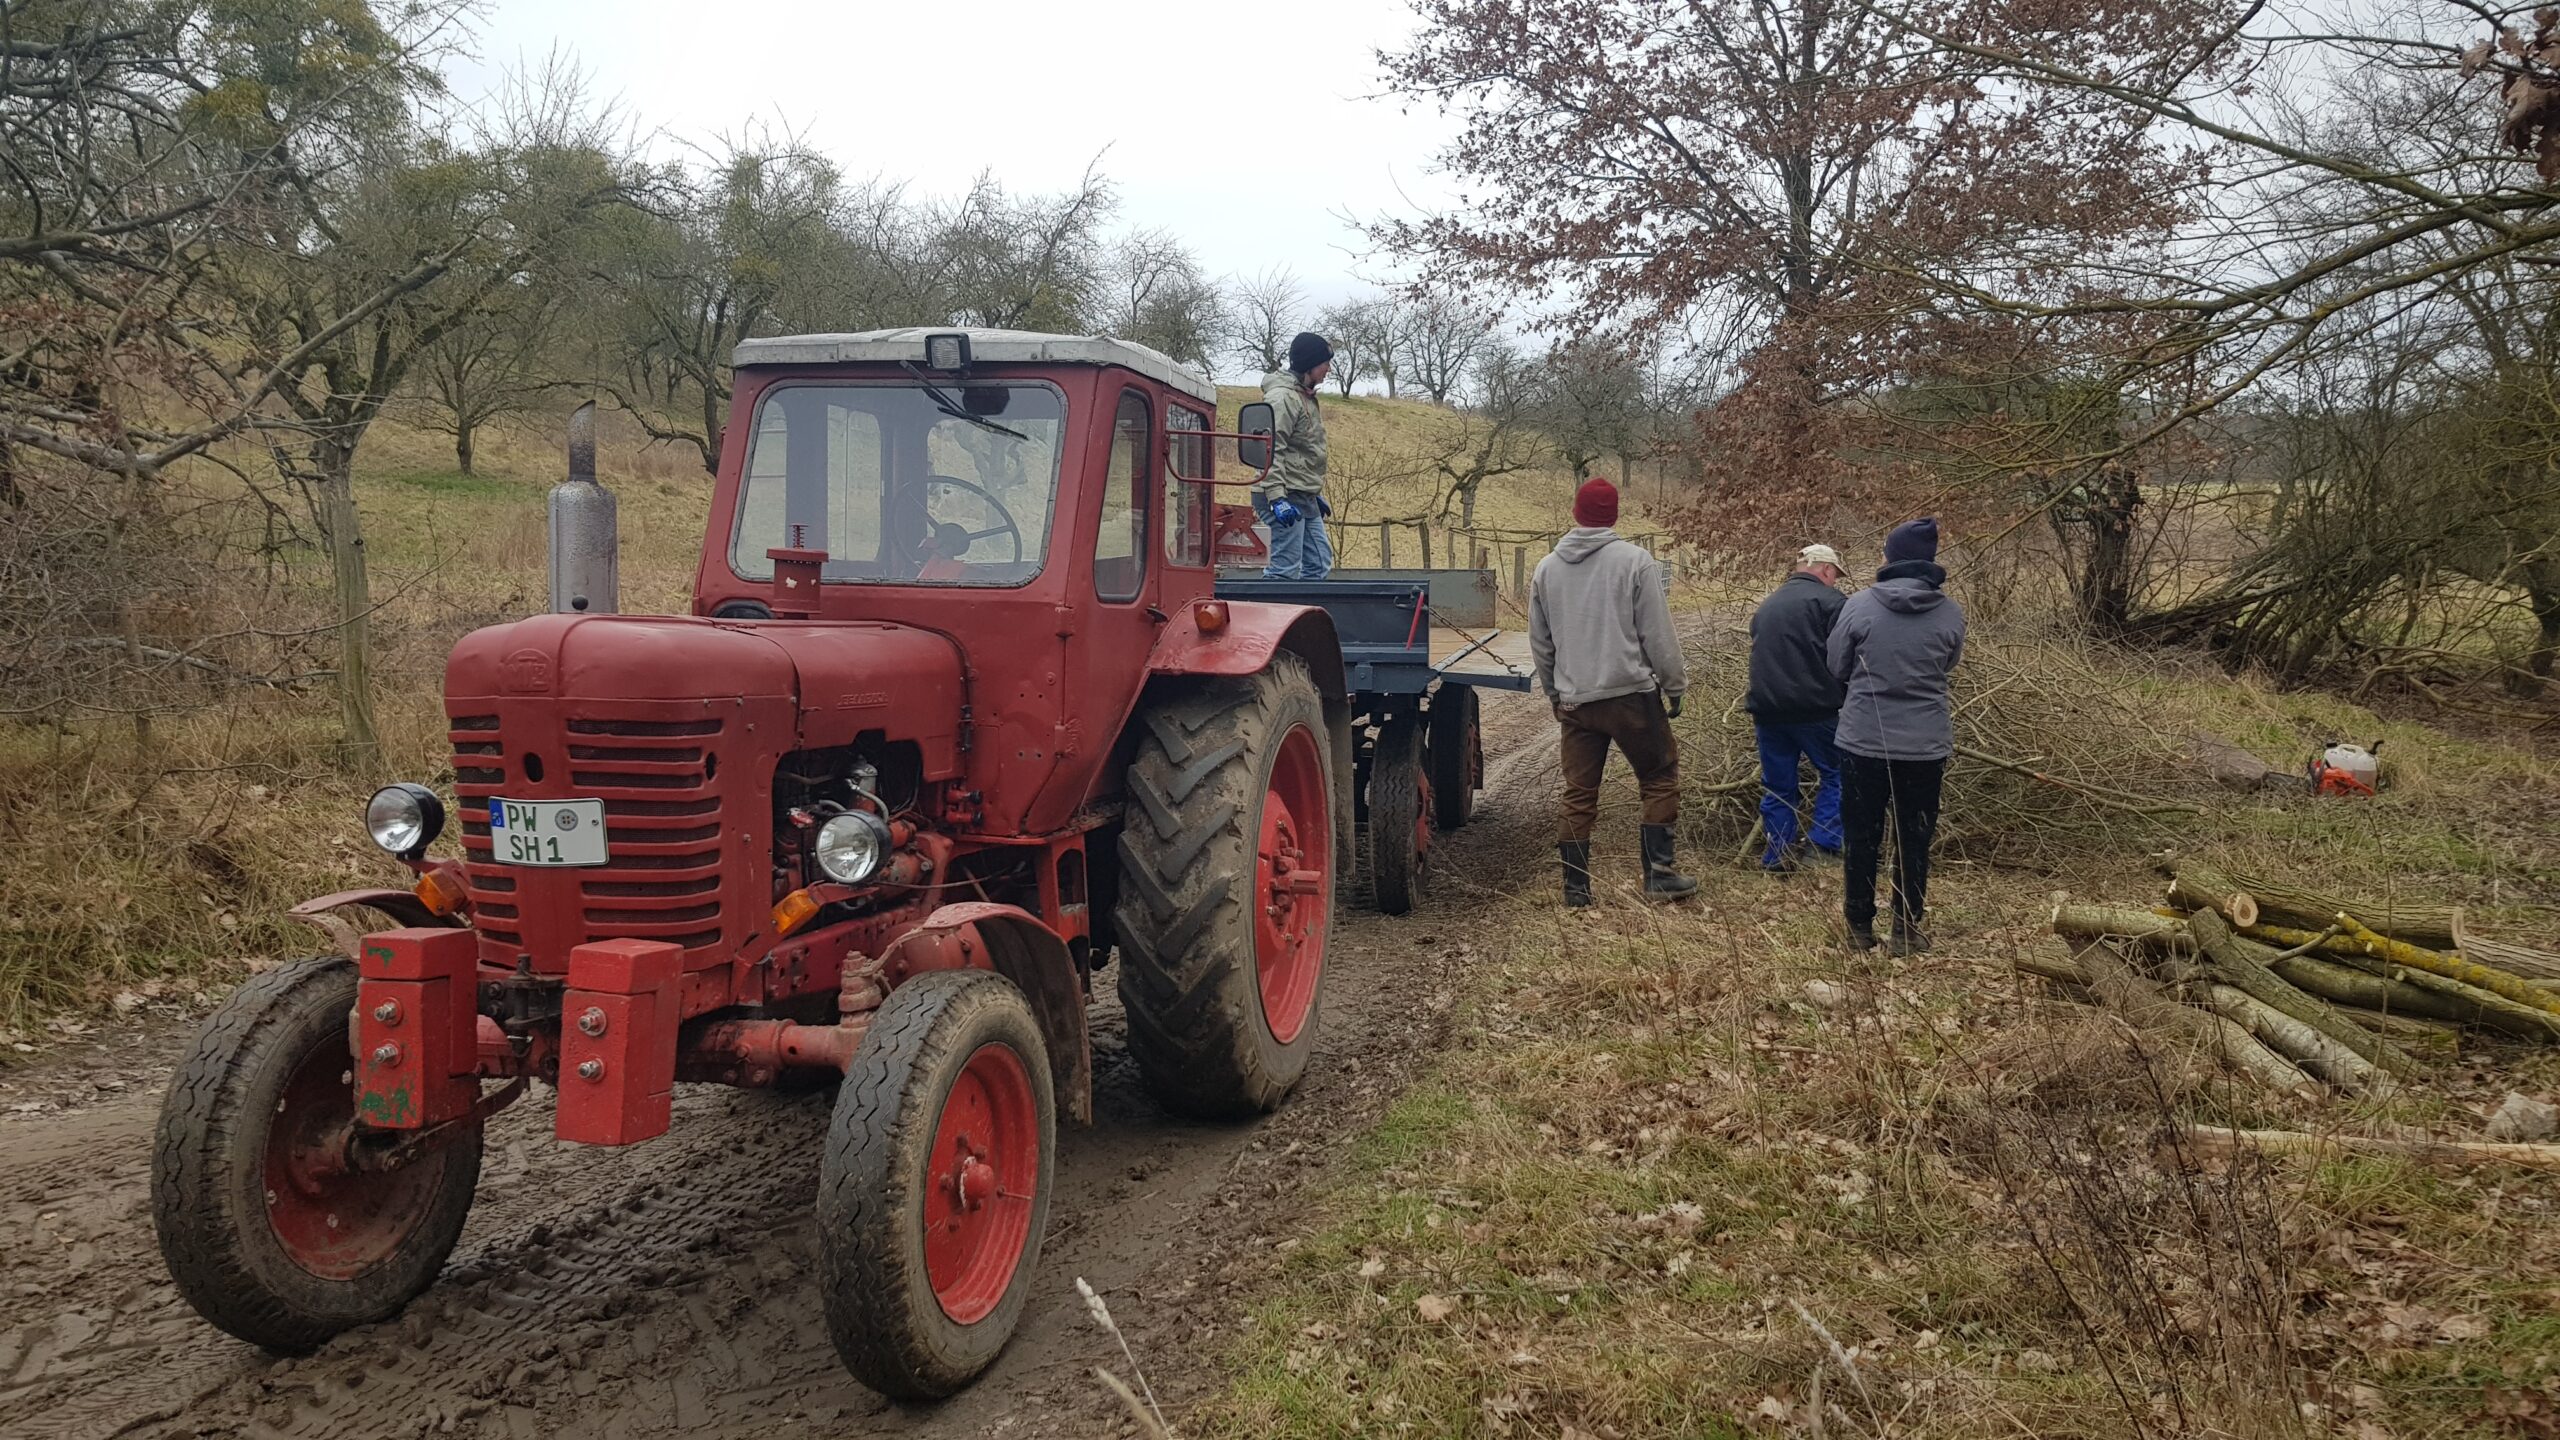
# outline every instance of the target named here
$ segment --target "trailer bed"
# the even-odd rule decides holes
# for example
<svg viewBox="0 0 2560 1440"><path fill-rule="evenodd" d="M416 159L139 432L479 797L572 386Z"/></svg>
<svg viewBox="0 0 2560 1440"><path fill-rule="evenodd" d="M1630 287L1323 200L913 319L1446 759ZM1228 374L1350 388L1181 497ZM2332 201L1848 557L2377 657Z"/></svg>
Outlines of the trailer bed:
<svg viewBox="0 0 2560 1440"><path fill-rule="evenodd" d="M1361 696L1421 696L1442 683L1480 688L1526 690L1532 683L1525 639L1485 626L1435 624L1432 596L1445 586L1467 584L1482 572L1465 571L1447 582L1426 571L1375 579L1375 572L1340 572L1323 580L1290 580L1224 575L1214 585L1218 597L1239 601L1318 606L1332 617L1350 689Z"/></svg>

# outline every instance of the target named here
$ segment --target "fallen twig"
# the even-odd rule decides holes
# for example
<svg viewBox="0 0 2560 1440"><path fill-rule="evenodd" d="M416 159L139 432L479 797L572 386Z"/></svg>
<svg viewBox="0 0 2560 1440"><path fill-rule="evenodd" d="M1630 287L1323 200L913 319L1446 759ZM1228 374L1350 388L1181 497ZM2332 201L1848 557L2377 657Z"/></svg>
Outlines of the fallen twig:
<svg viewBox="0 0 2560 1440"><path fill-rule="evenodd" d="M2249 1149L2272 1154L2316 1155L2331 1151L2399 1157L2430 1163L2459 1165L2504 1164L2539 1170L2560 1171L2560 1145L2540 1143L2502 1143L2316 1134L2274 1130L2245 1130L2193 1124L2188 1131L2206 1153L2232 1154Z"/></svg>

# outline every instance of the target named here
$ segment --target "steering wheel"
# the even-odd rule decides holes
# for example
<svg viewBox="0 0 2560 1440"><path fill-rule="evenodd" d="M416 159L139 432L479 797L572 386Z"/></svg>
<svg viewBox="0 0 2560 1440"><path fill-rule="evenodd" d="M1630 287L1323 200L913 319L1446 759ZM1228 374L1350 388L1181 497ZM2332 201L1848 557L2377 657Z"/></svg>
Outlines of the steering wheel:
<svg viewBox="0 0 2560 1440"><path fill-rule="evenodd" d="M1005 564L1019 564L1025 555L1024 537L1015 518L1001 500L983 486L951 476L936 474L925 478L927 517L932 526L931 537L936 552L943 558L956 561L980 540L1001 535L1010 538L1012 553ZM1001 522L986 529L972 531L954 522L941 521L932 517L930 496L935 487L948 487L971 493L983 501Z"/></svg>

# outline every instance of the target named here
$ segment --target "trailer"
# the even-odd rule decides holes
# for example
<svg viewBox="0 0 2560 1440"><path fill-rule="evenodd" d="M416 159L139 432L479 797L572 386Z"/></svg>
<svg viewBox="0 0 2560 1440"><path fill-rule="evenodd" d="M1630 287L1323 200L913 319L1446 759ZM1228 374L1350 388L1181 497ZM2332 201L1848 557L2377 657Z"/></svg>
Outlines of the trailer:
<svg viewBox="0 0 2560 1440"><path fill-rule="evenodd" d="M1435 624L1435 595L1484 595L1487 620L1494 576L1482 570L1368 572L1339 570L1320 580L1274 579L1231 573L1219 576L1214 593L1226 600L1321 608L1332 618L1353 713L1353 802L1366 864L1354 861L1379 912L1407 914L1423 895L1435 836L1467 824L1485 779L1478 690L1527 691L1532 682L1523 662L1509 653L1504 631Z"/></svg>

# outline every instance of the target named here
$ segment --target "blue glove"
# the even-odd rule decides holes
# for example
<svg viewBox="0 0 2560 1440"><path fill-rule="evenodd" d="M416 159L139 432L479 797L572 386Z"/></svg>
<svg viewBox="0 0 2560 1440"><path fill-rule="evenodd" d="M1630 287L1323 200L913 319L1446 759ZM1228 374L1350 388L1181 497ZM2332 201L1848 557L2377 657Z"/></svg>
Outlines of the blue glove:
<svg viewBox="0 0 2560 1440"><path fill-rule="evenodd" d="M1317 505L1319 516L1328 517L1332 514L1331 504L1320 494L1317 498Z"/></svg>
<svg viewBox="0 0 2560 1440"><path fill-rule="evenodd" d="M1298 508L1284 496L1276 496L1268 502L1268 518L1270 526L1275 530L1288 528L1298 523L1302 517Z"/></svg>

